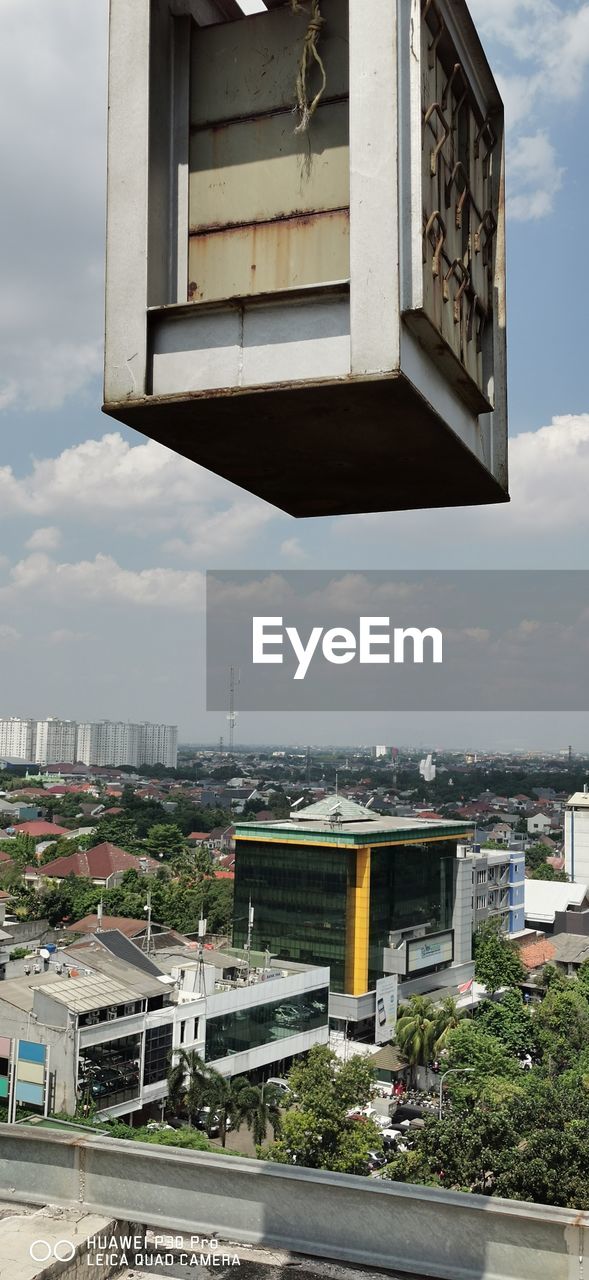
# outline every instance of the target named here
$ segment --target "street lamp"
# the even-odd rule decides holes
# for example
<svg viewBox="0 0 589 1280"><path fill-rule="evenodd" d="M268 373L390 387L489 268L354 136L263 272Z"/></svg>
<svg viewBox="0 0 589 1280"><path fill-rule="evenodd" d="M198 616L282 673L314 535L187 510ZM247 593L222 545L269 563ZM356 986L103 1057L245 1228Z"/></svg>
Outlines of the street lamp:
<svg viewBox="0 0 589 1280"><path fill-rule="evenodd" d="M439 1089L439 1098L438 1119L441 1121L442 1117L443 1083L447 1076L454 1073L473 1073L476 1069L473 1067L466 1067L464 1068L452 1068L445 1071L440 1078Z"/></svg>

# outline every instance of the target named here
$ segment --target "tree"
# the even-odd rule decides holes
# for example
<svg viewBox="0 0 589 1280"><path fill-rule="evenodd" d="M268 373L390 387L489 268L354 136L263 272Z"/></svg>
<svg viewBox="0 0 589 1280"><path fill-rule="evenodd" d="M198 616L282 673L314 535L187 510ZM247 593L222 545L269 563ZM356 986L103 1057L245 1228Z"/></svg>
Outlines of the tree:
<svg viewBox="0 0 589 1280"><path fill-rule="evenodd" d="M95 837L95 845L105 842L110 843L121 848L127 852L133 853L137 851L138 841L137 827L133 819L125 813L117 815L106 815L100 818L96 826Z"/></svg>
<svg viewBox="0 0 589 1280"><path fill-rule="evenodd" d="M525 864L527 869L531 871L535 871L546 865L546 860L551 852L550 848L542 843L539 842L532 845L526 850L525 857Z"/></svg>
<svg viewBox="0 0 589 1280"><path fill-rule="evenodd" d="M537 880L563 882L567 882L568 878L565 871L558 871L550 864L544 863L531 873L530 879Z"/></svg>
<svg viewBox="0 0 589 1280"><path fill-rule="evenodd" d="M583 1210L589 1208L589 1175L586 1156L586 1135L589 1124L589 1091L581 1073L577 1070L563 1074L552 1081L532 1073L523 1073L517 1088L512 1088L509 1097L488 1102L482 1093L476 1107L458 1106L441 1121L432 1118L415 1136L413 1150L394 1157L383 1176L396 1180Z"/></svg>
<svg viewBox="0 0 589 1280"><path fill-rule="evenodd" d="M549 1074L554 1076L574 1066L580 1054L589 1042L589 1004L578 982L571 982L564 988L552 986L535 1013L535 1025L539 1043Z"/></svg>
<svg viewBox="0 0 589 1280"><path fill-rule="evenodd" d="M235 1128L245 1121L251 1129L259 1118L260 1099L259 1091L252 1087L246 1077L225 1077L212 1067L208 1067L205 1091L206 1105L210 1107L208 1128L218 1120L221 1146L225 1147L227 1130L229 1123Z"/></svg>
<svg viewBox="0 0 589 1280"><path fill-rule="evenodd" d="M158 823L150 827L143 842L143 848L148 855L154 858L162 857L166 860L170 860L176 857L180 857L186 850L186 841L179 827L174 824Z"/></svg>
<svg viewBox="0 0 589 1280"><path fill-rule="evenodd" d="M466 1010L458 1007L456 1000L449 995L440 1003L436 1005L434 1010L433 1043L433 1050L437 1056L446 1049L450 1035L458 1026L460 1022L466 1015Z"/></svg>
<svg viewBox="0 0 589 1280"><path fill-rule="evenodd" d="M418 1066L424 1066L431 1060L433 1047L436 1036L436 1012L430 996L411 995L407 1004L401 1008L396 1025L396 1038L400 1048L410 1065L413 1083L415 1087ZM441 1028L438 1034L443 1035Z"/></svg>
<svg viewBox="0 0 589 1280"><path fill-rule="evenodd" d="M177 1060L171 1063L168 1073L168 1107L174 1114L180 1110L185 1111L190 1125L194 1126L199 1113L205 1105L209 1079L209 1071L200 1055L194 1050L179 1049Z"/></svg>
<svg viewBox="0 0 589 1280"><path fill-rule="evenodd" d="M452 1091L466 1091L469 1097L478 1089L480 1081L488 1077L500 1077L504 1079L518 1078L520 1073L519 1062L498 1038L479 1027L478 1020L464 1019L448 1036L445 1058L448 1067L455 1068L474 1067L472 1076L456 1077L449 1085Z"/></svg>
<svg viewBox="0 0 589 1280"><path fill-rule="evenodd" d="M0 841L0 849L9 854L16 866L22 869L27 865L36 861L36 844L34 839L30 835L21 833L12 838Z"/></svg>
<svg viewBox="0 0 589 1280"><path fill-rule="evenodd" d="M262 1152L262 1158L281 1163L367 1175L369 1151L382 1149L382 1136L376 1125L370 1119L354 1120L346 1114L353 1106L361 1106L369 1100L372 1083L372 1071L367 1060L356 1057L343 1065L326 1046L313 1046L304 1062L296 1063L287 1077L298 1103L281 1117L280 1130L274 1141Z"/></svg>
<svg viewBox="0 0 589 1280"><path fill-rule="evenodd" d="M500 933L500 924L498 920L490 919L476 932L474 940L475 975L491 994L503 987L512 987L523 981L525 972L519 955Z"/></svg>
<svg viewBox="0 0 589 1280"><path fill-rule="evenodd" d="M517 1056L527 1053L535 1054L537 1046L535 1028L530 1008L524 1002L521 992L517 989L510 989L504 993L500 1001L483 1001L478 1007L475 1018L475 1027L500 1041L510 1054Z"/></svg>

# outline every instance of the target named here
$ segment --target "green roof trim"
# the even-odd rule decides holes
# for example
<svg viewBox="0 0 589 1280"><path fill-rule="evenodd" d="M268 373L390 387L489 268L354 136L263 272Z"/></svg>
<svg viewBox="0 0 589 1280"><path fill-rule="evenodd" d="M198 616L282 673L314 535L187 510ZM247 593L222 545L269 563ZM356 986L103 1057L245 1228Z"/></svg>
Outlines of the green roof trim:
<svg viewBox="0 0 589 1280"><path fill-rule="evenodd" d="M416 820L406 825L399 819L400 826L384 828L379 824L353 824L362 826L362 830L345 830L345 824L326 829L323 823L318 828L307 822L296 826L286 823L282 825L269 822L257 823L235 823L235 841L248 837L265 842L302 845L307 844L324 844L328 846L359 846L415 843L419 844L445 839L461 841L474 831L474 825L467 823L420 823Z"/></svg>

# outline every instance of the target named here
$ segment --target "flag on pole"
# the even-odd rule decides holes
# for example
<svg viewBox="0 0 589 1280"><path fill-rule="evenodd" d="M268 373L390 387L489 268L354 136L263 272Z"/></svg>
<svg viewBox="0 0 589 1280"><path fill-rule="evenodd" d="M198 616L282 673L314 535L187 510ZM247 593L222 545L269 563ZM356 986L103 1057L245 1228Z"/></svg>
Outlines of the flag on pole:
<svg viewBox="0 0 589 1280"><path fill-rule="evenodd" d="M458 992L461 994L465 994L473 989L474 979L470 979L469 981L463 984L458 986Z"/></svg>

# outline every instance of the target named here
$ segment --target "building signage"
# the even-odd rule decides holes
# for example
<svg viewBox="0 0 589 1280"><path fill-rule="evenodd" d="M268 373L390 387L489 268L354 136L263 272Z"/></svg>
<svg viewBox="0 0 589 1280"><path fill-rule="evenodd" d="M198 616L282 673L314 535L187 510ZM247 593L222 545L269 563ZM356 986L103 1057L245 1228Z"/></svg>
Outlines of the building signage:
<svg viewBox="0 0 589 1280"><path fill-rule="evenodd" d="M452 962L454 952L452 932L448 932L410 941L407 945L407 972L411 973L431 968L440 964Z"/></svg>
<svg viewBox="0 0 589 1280"><path fill-rule="evenodd" d="M384 977L376 982L376 1005L375 1038L377 1044L387 1043L394 1040L397 1017L398 995L398 974Z"/></svg>

